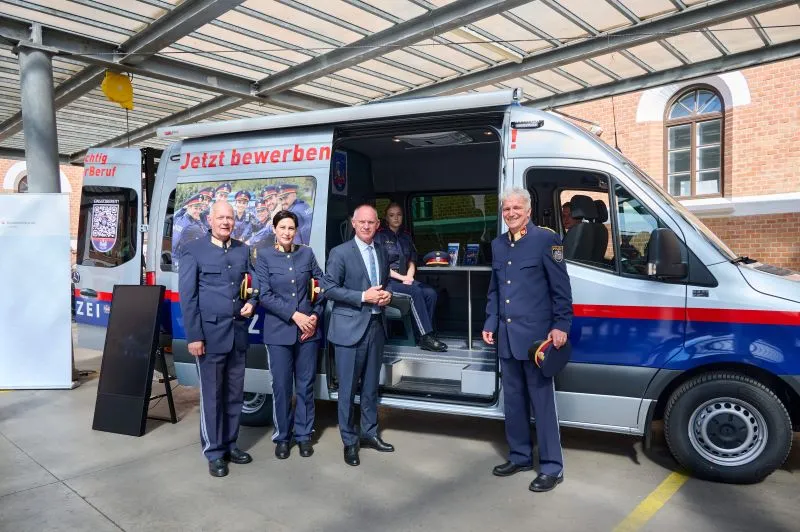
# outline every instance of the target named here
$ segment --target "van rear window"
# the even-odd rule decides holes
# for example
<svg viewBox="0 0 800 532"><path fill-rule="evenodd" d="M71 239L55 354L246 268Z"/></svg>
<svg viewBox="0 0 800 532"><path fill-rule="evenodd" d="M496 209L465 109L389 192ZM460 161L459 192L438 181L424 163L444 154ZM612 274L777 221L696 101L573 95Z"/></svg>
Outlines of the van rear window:
<svg viewBox="0 0 800 532"><path fill-rule="evenodd" d="M133 189L109 186L85 186L82 190L79 220L77 250L77 263L84 266L103 267L115 267L130 261L136 256L138 208L138 195Z"/></svg>

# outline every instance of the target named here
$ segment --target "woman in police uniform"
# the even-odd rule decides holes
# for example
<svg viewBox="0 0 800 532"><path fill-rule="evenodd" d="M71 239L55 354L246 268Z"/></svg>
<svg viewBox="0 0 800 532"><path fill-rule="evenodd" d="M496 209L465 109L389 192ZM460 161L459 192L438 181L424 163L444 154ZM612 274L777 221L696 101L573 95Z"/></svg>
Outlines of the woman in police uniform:
<svg viewBox="0 0 800 532"><path fill-rule="evenodd" d="M275 454L280 459L289 458L292 438L298 443L301 456L307 457L313 454L311 441L314 419L314 386L318 345L321 337L320 319L323 311L321 293L314 290L315 280L321 279L323 274L310 247L293 244L298 225L297 215L287 210L280 210L272 220L277 243L272 247L258 249L256 271L260 293L260 303L266 312L262 335L268 351L269 366L272 374L274 431L272 439L276 444ZM293 380L297 395L294 417L292 422L292 398Z"/></svg>
<svg viewBox="0 0 800 532"><path fill-rule="evenodd" d="M411 296L412 312L420 337L419 344L420 349L438 352L447 351L447 345L435 336L433 330L434 315L438 296L434 288L415 279L417 254L416 248L410 234L403 229L403 214L402 207L397 203L391 203L385 211L386 225L379 231L377 237L385 246L387 251L390 270L389 286L394 293L401 293Z"/></svg>

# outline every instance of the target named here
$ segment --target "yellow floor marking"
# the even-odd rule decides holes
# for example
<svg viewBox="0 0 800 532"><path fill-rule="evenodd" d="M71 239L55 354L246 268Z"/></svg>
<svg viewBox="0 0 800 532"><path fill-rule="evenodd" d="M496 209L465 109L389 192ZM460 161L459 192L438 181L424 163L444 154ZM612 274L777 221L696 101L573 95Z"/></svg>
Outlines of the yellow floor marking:
<svg viewBox="0 0 800 532"><path fill-rule="evenodd" d="M678 472L673 472L653 491L621 522L613 529L613 532L632 532L640 530L666 503L680 488L688 479L688 476Z"/></svg>

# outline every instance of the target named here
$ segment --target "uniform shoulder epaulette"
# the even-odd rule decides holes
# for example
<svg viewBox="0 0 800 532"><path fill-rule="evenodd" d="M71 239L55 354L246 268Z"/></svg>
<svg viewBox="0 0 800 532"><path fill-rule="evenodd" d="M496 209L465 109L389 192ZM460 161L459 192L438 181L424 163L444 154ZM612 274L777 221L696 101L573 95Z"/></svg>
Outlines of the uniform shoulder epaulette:
<svg viewBox="0 0 800 532"><path fill-rule="evenodd" d="M555 234L556 232L552 229L550 227L544 226L536 226L542 229L543 229L547 230Z"/></svg>

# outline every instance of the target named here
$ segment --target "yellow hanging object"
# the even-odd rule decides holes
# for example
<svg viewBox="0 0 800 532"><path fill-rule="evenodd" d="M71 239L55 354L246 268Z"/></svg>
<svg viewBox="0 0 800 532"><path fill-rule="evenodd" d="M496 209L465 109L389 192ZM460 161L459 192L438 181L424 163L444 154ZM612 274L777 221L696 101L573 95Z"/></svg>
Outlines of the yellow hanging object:
<svg viewBox="0 0 800 532"><path fill-rule="evenodd" d="M117 103L122 107L129 110L133 110L134 106L133 101L133 90L130 78L124 74L120 74L110 71L106 71L105 77L101 85L101 89L108 99L113 102Z"/></svg>

